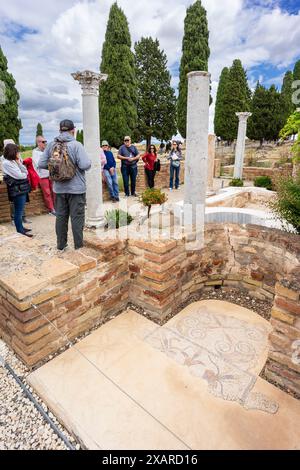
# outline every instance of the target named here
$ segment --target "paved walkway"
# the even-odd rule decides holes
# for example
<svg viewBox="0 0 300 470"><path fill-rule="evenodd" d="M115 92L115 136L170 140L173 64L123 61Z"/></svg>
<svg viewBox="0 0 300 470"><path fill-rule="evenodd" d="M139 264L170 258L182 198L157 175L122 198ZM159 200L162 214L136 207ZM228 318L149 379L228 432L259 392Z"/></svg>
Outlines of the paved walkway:
<svg viewBox="0 0 300 470"><path fill-rule="evenodd" d="M271 325L255 313L241 307L221 301L203 301L192 304L161 328L133 311L127 311L94 332L79 343L34 372L29 377L29 382L61 421L90 449L300 449L300 406L299 402L258 377L268 354L268 336Z"/></svg>

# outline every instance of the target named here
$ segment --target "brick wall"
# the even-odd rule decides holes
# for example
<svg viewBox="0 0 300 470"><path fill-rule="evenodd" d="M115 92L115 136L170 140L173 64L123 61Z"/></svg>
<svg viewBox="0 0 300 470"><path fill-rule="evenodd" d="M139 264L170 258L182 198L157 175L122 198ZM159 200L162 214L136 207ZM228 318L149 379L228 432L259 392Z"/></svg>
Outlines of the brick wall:
<svg viewBox="0 0 300 470"><path fill-rule="evenodd" d="M249 167L244 167L243 172L243 179L250 181L254 181L256 177L263 176L268 176L273 179L281 175L291 176L293 169L291 163L281 168L275 168ZM225 175L229 176L233 176L234 168L233 166L226 166L228 167L223 167L223 171Z"/></svg>

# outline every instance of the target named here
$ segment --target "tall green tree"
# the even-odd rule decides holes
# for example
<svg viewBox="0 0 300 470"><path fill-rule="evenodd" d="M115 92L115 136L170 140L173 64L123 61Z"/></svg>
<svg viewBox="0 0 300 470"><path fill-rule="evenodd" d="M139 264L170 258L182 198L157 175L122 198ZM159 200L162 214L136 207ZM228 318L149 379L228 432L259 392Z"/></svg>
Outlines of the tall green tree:
<svg viewBox="0 0 300 470"><path fill-rule="evenodd" d="M208 60L210 55L209 40L209 34L207 18L207 13L200 0L196 0L194 4L187 8L187 11L184 24L184 35L182 45L182 56L180 66L180 74L179 91L177 112L178 114L178 128L181 134L185 138L186 136L187 104L188 83L187 74L192 71L208 71Z"/></svg>
<svg viewBox="0 0 300 470"><path fill-rule="evenodd" d="M3 96L1 96L0 105L0 145L2 145L4 139L13 139L17 144L19 141L19 132L22 127L22 123L18 116L18 108L19 94L16 88L16 83L12 74L8 72L7 60L0 45L0 79L1 89L0 91Z"/></svg>
<svg viewBox="0 0 300 470"><path fill-rule="evenodd" d="M295 64L293 73L294 79L295 80L300 80L300 60L298 60Z"/></svg>
<svg viewBox="0 0 300 470"><path fill-rule="evenodd" d="M137 124L137 85L135 69L135 60L133 52L131 50L131 40L128 23L125 15L121 8L115 2L110 10L106 33L102 51L102 59L100 69L102 73L108 74L108 78L106 82L102 82L100 86L100 95L99 99L100 107L100 120L101 138L108 140L111 145L117 147L122 143L125 135L130 135L135 131Z"/></svg>
<svg viewBox="0 0 300 470"><path fill-rule="evenodd" d="M236 59L230 69L227 84L225 88L223 102L223 119L222 123L223 127L223 135L219 136L225 140L232 141L237 138L238 126L238 119L236 115L237 112L246 112L250 110L251 98L251 91L248 84L246 71L244 69L240 60Z"/></svg>
<svg viewBox="0 0 300 470"><path fill-rule="evenodd" d="M214 124L215 134L223 139L226 132L226 122L225 107L226 87L228 86L229 74L229 70L226 66L222 71L220 76L217 94L216 99L215 113Z"/></svg>
<svg viewBox="0 0 300 470"><path fill-rule="evenodd" d="M292 101L293 89L292 87L294 79L293 72L289 71L285 74L283 81L282 90L281 88L282 102L282 111L284 118L285 122L295 109L295 106Z"/></svg>
<svg viewBox="0 0 300 470"><path fill-rule="evenodd" d="M264 140L276 140L279 136L280 131L285 121L282 111L282 96L273 84L268 90L258 82L252 101L251 106L252 115L249 120L247 136L254 140L259 140L262 145Z"/></svg>
<svg viewBox="0 0 300 470"><path fill-rule="evenodd" d="M43 136L43 131L42 124L40 123L37 124L36 137L40 136Z"/></svg>
<svg viewBox="0 0 300 470"><path fill-rule="evenodd" d="M84 139L83 130L78 130L76 134L76 140L82 143L83 145L84 143Z"/></svg>
<svg viewBox="0 0 300 470"><path fill-rule="evenodd" d="M177 132L176 119L176 99L174 90L171 86L171 76L167 67L167 57L164 51L160 50L159 41L148 36L148 38L143 38L135 44L136 69L138 89L137 112L138 110L138 124L137 129L141 139L146 139L147 143L147 147L150 145L152 136L160 140L169 140Z"/></svg>

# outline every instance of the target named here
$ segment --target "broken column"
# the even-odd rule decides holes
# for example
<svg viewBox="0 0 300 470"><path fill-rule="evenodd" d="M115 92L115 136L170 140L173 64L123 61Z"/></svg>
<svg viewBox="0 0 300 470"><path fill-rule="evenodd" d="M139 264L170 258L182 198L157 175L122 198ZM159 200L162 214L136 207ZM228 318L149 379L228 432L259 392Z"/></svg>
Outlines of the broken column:
<svg viewBox="0 0 300 470"><path fill-rule="evenodd" d="M86 173L87 185L87 209L86 226L96 228L103 225L103 208L102 185L100 151L100 138L99 115L99 83L107 79L107 75L96 73L89 71L72 73L73 78L80 83L82 90L83 121L84 141L84 146L88 155L92 162L92 169Z"/></svg>
<svg viewBox="0 0 300 470"><path fill-rule="evenodd" d="M192 227L197 230L197 234L203 239L204 229L205 205L207 185L208 140L209 114L210 73L203 71L196 71L188 73L188 93L187 116L187 141L185 167L185 185L184 208L184 224L186 229Z"/></svg>
<svg viewBox="0 0 300 470"><path fill-rule="evenodd" d="M208 139L208 163L207 188L209 193L213 193L214 172L215 154L216 136L213 134L209 134Z"/></svg>
<svg viewBox="0 0 300 470"><path fill-rule="evenodd" d="M237 140L235 156L234 178L242 179L243 175L243 171L245 151L245 145L247 128L247 124L248 118L253 114L249 112L241 112L235 114L239 119L238 135Z"/></svg>

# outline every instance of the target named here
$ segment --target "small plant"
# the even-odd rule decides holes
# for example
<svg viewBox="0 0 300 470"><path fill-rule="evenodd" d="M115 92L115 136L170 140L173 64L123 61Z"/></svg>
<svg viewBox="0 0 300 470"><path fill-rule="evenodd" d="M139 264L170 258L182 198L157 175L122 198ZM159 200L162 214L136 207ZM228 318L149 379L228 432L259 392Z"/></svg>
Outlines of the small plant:
<svg viewBox="0 0 300 470"><path fill-rule="evenodd" d="M229 186L234 187L243 187L244 185L244 184L243 180L242 180L238 178L235 178L230 181Z"/></svg>
<svg viewBox="0 0 300 470"><path fill-rule="evenodd" d="M272 190L273 188L273 184L271 178L268 176L260 176L254 179L254 186L257 187L265 188L268 190Z"/></svg>
<svg viewBox="0 0 300 470"><path fill-rule="evenodd" d="M133 217L128 213L127 212L120 209L116 209L114 210L106 211L105 216L106 223L106 227L112 229L117 229L120 227L129 225L133 220Z"/></svg>
<svg viewBox="0 0 300 470"><path fill-rule="evenodd" d="M288 223L294 227L298 234L300 234L300 180L295 180L291 177L279 177L276 181L277 198L269 203L269 206L272 210L282 222L284 224Z"/></svg>
<svg viewBox="0 0 300 470"><path fill-rule="evenodd" d="M152 205L160 205L164 204L167 200L167 197L165 193L164 193L159 189L151 188L147 188L142 194L140 198L140 199L144 206L148 207L148 218L150 217L150 213Z"/></svg>

